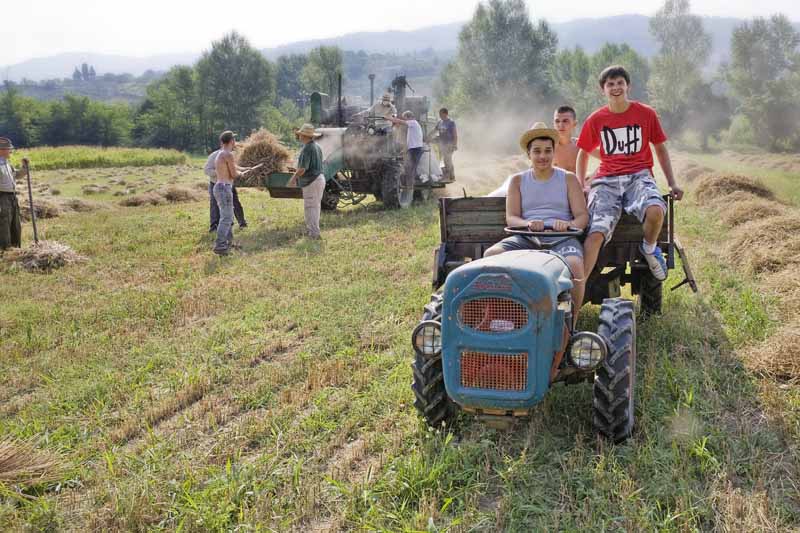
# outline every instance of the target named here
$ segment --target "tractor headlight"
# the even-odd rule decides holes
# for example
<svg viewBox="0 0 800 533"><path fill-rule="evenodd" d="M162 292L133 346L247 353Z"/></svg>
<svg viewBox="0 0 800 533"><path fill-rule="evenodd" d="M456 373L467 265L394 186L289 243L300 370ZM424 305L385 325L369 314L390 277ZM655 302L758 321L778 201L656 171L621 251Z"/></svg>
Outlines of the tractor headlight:
<svg viewBox="0 0 800 533"><path fill-rule="evenodd" d="M573 336L569 356L573 365L582 370L593 370L607 357L607 346L603 338L596 334L591 332L579 332Z"/></svg>
<svg viewBox="0 0 800 533"><path fill-rule="evenodd" d="M439 322L432 320L427 320L420 323L414 330L412 334L412 343L416 352L426 357L432 357L441 353L442 346L441 335L441 326Z"/></svg>

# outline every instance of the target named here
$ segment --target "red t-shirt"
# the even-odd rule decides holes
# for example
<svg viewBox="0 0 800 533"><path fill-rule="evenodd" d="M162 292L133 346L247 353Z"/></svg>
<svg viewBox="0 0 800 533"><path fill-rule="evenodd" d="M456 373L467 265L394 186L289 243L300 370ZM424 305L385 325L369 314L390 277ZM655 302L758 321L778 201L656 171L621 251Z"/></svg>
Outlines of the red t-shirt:
<svg viewBox="0 0 800 533"><path fill-rule="evenodd" d="M614 176L636 173L653 167L653 159L650 143L661 144L667 140L655 110L644 104L632 101L627 111L623 113L614 113L606 106L596 111L589 116L582 129L578 141L578 147L590 153L600 146L601 163L595 177Z"/></svg>

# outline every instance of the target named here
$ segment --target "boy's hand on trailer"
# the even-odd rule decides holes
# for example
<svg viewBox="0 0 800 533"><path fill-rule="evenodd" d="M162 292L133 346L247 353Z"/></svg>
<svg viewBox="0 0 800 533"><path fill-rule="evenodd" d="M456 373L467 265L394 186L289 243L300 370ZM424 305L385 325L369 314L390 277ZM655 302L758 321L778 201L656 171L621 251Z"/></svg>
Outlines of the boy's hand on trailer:
<svg viewBox="0 0 800 533"><path fill-rule="evenodd" d="M670 193L674 199L680 201L684 195L684 191L677 185L673 185L670 189Z"/></svg>

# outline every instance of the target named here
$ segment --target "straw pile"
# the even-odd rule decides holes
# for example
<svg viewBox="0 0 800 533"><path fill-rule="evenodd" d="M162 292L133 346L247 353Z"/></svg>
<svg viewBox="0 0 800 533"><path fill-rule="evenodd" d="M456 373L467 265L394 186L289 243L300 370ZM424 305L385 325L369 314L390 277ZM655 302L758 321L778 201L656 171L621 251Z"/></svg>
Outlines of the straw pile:
<svg viewBox="0 0 800 533"><path fill-rule="evenodd" d="M749 274L776 272L785 268L800 265L800 214L786 214L748 222L737 227L726 247L725 254L727 260L734 264L742 265Z"/></svg>
<svg viewBox="0 0 800 533"><path fill-rule="evenodd" d="M62 203L52 199L44 198L39 198L34 201L34 211L37 219L54 218L63 214L64 210L62 206ZM27 198L24 198L20 204L20 218L24 221L31 221L31 212L30 205Z"/></svg>
<svg viewBox="0 0 800 533"><path fill-rule="evenodd" d="M27 248L13 248L6 251L3 257L7 261L20 266L29 271L48 272L67 265L85 261L86 258L78 254L67 245L54 241L40 241L39 244L35 244Z"/></svg>
<svg viewBox="0 0 800 533"><path fill-rule="evenodd" d="M160 194L154 191L135 195L133 195L125 198L119 202L120 205L128 207L135 207L148 205L155 206L165 204L165 198Z"/></svg>
<svg viewBox="0 0 800 533"><path fill-rule="evenodd" d="M796 320L786 325L756 348L749 352L746 357L751 367L776 380L794 382L800 381L800 321Z"/></svg>
<svg viewBox="0 0 800 533"><path fill-rule="evenodd" d="M188 188L176 186L170 186L162 191L160 191L163 196L168 202L175 203L196 201L202 198L203 196L199 194L194 190Z"/></svg>
<svg viewBox="0 0 800 533"><path fill-rule="evenodd" d="M238 160L236 164L243 167L248 167L263 164L261 168L247 174L243 177L236 180L236 186L261 186L264 180L269 174L285 170L291 158L291 152L271 133L267 129L262 128L252 133L246 140L237 145Z"/></svg>
<svg viewBox="0 0 800 533"><path fill-rule="evenodd" d="M722 222L730 226L737 226L751 221L758 220L780 215L785 213L786 209L784 205L775 201L771 201L756 197L748 193L741 193L746 197L726 202L719 202L718 209ZM740 193L734 193L734 195L728 195L722 198L727 199Z"/></svg>
<svg viewBox="0 0 800 533"><path fill-rule="evenodd" d="M204 195L190 188L171 185L164 188L126 197L119 202L121 206L134 207L149 205L153 206L162 205L168 202L173 203L177 203L197 201L204 198Z"/></svg>
<svg viewBox="0 0 800 533"><path fill-rule="evenodd" d="M30 485L55 479L55 471L59 465L56 459L49 454L36 449L32 444L11 439L5 439L0 442L0 482L8 484L19 484Z"/></svg>
<svg viewBox="0 0 800 533"><path fill-rule="evenodd" d="M696 199L703 203L709 203L723 196L740 191L746 192L758 197L774 200L774 194L759 180L748 177L736 175L708 175L700 179L695 190Z"/></svg>

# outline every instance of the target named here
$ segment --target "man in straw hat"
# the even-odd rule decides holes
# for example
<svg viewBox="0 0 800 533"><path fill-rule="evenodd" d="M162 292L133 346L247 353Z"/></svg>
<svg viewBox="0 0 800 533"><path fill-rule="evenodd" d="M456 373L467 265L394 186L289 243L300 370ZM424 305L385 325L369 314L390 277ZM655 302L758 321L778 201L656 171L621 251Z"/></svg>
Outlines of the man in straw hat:
<svg viewBox="0 0 800 533"><path fill-rule="evenodd" d="M314 142L315 138L321 137L312 124L307 123L294 133L304 145L298 157L297 169L287 184L291 187L296 186L301 186L304 203L304 214L307 233L310 239L321 239L319 221L320 223L321 203L326 184L323 172L323 156L322 151L318 144Z"/></svg>
<svg viewBox="0 0 800 533"><path fill-rule="evenodd" d="M532 168L512 176L506 199L506 224L515 227L526 227L532 231L582 229L589 223L589 217L582 187L575 174L553 166L556 147L559 141L559 133L542 122L537 122L521 136L519 143L521 148L529 157ZM575 307L574 320L582 306L585 284L582 244L573 238L557 245L553 250L564 257L572 273L573 283L572 296ZM490 247L485 253L486 257L514 250L536 249L536 244L527 236L513 235ZM538 239L543 242L552 242L561 238L545 237Z"/></svg>
<svg viewBox="0 0 800 533"><path fill-rule="evenodd" d="M22 158L22 168L15 170L11 165L9 159L14 147L10 139L0 136L0 251L13 247L21 247L21 227L19 206L15 191L17 178L23 174L29 163L28 159Z"/></svg>

